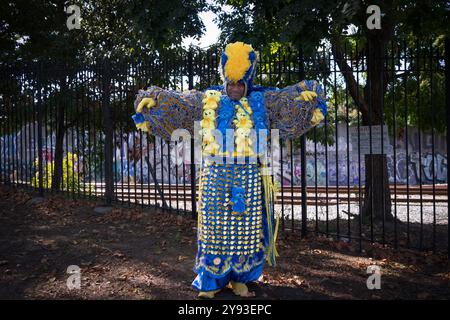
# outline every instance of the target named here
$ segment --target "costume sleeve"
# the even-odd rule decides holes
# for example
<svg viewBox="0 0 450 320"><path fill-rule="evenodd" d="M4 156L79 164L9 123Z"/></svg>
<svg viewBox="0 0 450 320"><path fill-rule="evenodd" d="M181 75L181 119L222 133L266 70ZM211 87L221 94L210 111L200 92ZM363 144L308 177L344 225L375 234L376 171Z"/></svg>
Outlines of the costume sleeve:
<svg viewBox="0 0 450 320"><path fill-rule="evenodd" d="M323 120L327 112L326 98L321 84L314 80L304 80L294 85L286 87L282 89L274 91L267 91L264 96L265 104L271 128L280 129L280 138L297 138L305 133ZM313 102L302 101L300 98L302 91L314 91L317 95Z"/></svg>
<svg viewBox="0 0 450 320"><path fill-rule="evenodd" d="M132 117L137 128L149 132L166 140L170 140L172 132L177 129L186 129L193 135L194 121L201 120L202 104L202 99L203 93L199 91L193 90L181 92L163 89L155 86L152 86L145 90L139 90L134 105L135 114ZM143 99L146 104L143 108L141 103ZM150 101L153 103L146 103Z"/></svg>

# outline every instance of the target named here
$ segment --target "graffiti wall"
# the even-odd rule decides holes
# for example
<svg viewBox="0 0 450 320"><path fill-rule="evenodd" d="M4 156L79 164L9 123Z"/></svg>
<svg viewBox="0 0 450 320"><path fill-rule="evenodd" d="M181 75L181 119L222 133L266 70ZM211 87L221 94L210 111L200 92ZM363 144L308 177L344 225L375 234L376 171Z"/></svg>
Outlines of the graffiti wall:
<svg viewBox="0 0 450 320"><path fill-rule="evenodd" d="M391 183L416 185L421 184L432 184L434 179L434 183L447 183L447 159L446 140L444 136L434 135L434 147L431 134L421 133L415 128L408 128L408 130L401 130L396 137L389 136L390 147L386 153L389 179ZM324 185L328 179L328 185L345 185L356 186L365 182L365 162L363 153L358 156L358 147L353 145L351 139L347 140L347 131L345 125L338 126L338 136L337 143L326 147L321 144L314 145L313 141L307 141L306 152L307 185ZM290 185L292 179L295 186L299 185L301 180L301 163L299 150L295 150L293 156L293 171L291 167L289 149L284 147L282 173L277 174L285 185Z"/></svg>
<svg viewBox="0 0 450 320"><path fill-rule="evenodd" d="M114 160L116 171L116 182L126 182L130 179L140 183L153 183L153 177L151 169L153 169L155 177L158 182L177 184L190 183L191 175L190 166L185 158L187 145L182 143L176 145L173 143L168 143L157 137L154 142L148 142L146 138L141 141L139 136L130 134L127 141L122 143L122 148L116 145L116 155Z"/></svg>
<svg viewBox="0 0 450 320"><path fill-rule="evenodd" d="M140 141L140 135L135 133L123 134L116 133L114 137L114 173L116 182L135 181L145 183L153 183L153 176L150 168L154 168L155 177L159 182L170 183L190 183L191 176L190 167L185 158L187 146L181 143L177 145L167 143L158 138L149 142L146 138ZM434 135L434 145L431 134L421 133L415 128L399 130L395 138L389 134L389 147L387 153L388 175L391 183L415 185L436 183L447 183L447 153L445 136ZM328 185L359 185L365 182L365 171L364 154L358 154L358 146L353 144L351 139L347 139L347 127L343 124L337 127L337 141L330 147L308 140L306 146L306 168L307 184L324 186L328 180ZM33 172L35 160L37 156L37 144L33 137L37 136L36 126L29 124L21 129L17 134L0 137L0 151L2 175L6 177L14 173L15 175ZM64 139L64 152L79 152L80 168L82 173L102 171L102 147L101 142L104 137L100 131L99 136L88 139L89 133L73 132L69 130ZM277 177L286 185L299 185L301 180L301 171L300 150L295 149L292 158L289 152L290 148L283 147L283 163ZM50 162L54 156L54 142L57 137L46 135L43 131L43 158ZM97 140L97 146L83 142ZM93 154L97 154L98 159L94 162ZM31 178L29 174L18 179ZM90 176L90 182L96 177ZM293 162L291 171L291 157Z"/></svg>

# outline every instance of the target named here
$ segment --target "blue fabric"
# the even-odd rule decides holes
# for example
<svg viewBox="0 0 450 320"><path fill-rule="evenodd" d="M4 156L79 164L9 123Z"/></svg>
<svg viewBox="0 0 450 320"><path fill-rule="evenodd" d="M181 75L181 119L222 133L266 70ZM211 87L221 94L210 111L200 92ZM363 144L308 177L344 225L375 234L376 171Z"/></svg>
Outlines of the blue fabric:
<svg viewBox="0 0 450 320"><path fill-rule="evenodd" d="M201 177L203 188L201 195L201 213L199 217L200 228L198 242L198 249L194 271L197 275L192 284L193 288L200 291L213 291L225 287L230 280L243 283L255 281L261 276L266 260L266 252L270 241L269 226L265 207L264 188L259 166L256 162L247 164L229 163L221 164L213 162L210 166L205 166ZM232 128L235 105L242 107L241 102L233 103L228 96L222 96L218 110L217 127L223 134L222 149L226 148L225 130ZM254 124L257 131L268 129L268 121L265 107L263 91L253 91L250 95L249 100ZM262 152L257 142L257 150ZM274 223L272 216L272 228Z"/></svg>
<svg viewBox="0 0 450 320"><path fill-rule="evenodd" d="M198 270L196 278L193 281L191 285L193 289L200 291L212 291L224 288L231 280L237 282L245 283L257 281L261 275L263 270L265 266L265 261L259 265L246 272L239 273L235 272L231 269L226 273L222 275L215 275L211 273L204 269ZM267 218L266 214L263 214L263 230L264 238L263 243L266 248L268 246L269 232L268 227ZM271 218L273 227L275 220L273 215ZM265 208L265 202L263 196L263 208Z"/></svg>
<svg viewBox="0 0 450 320"><path fill-rule="evenodd" d="M279 91L280 89L276 87L268 87L257 85L253 85L247 88L247 96L248 96L253 92L263 92L261 93L272 91ZM214 85L209 87L205 90L215 90L225 93L225 89L223 85Z"/></svg>
<svg viewBox="0 0 450 320"><path fill-rule="evenodd" d="M233 205L233 211L241 213L245 212L246 208L245 201L245 189L241 187L233 187L232 190L232 195L231 200L230 200Z"/></svg>
<svg viewBox="0 0 450 320"><path fill-rule="evenodd" d="M137 114L132 115L132 119L134 120L135 124L138 124L144 122L145 120L144 116L140 113L135 113Z"/></svg>
<svg viewBox="0 0 450 320"><path fill-rule="evenodd" d="M217 290L226 287L229 282L232 281L244 283L253 282L259 279L262 273L265 264L262 264L245 273L236 273L231 270L227 273L219 277L212 277L210 273L206 271L203 271L199 273L192 283L192 288L199 291L204 291L204 292Z"/></svg>

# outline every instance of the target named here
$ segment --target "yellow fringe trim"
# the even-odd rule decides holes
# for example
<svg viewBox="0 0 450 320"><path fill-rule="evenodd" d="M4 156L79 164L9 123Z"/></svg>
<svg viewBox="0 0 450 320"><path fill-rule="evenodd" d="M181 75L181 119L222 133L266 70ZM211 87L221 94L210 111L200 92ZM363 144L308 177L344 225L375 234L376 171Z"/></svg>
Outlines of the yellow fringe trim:
<svg viewBox="0 0 450 320"><path fill-rule="evenodd" d="M197 207L198 215L197 220L198 218L197 224L197 228L198 236L200 239L201 233L201 229L200 231L201 226L202 212L202 205L201 201L202 197L203 185L202 181L203 179L203 168L200 168L199 191L199 200L198 202L199 206Z"/></svg>
<svg viewBox="0 0 450 320"><path fill-rule="evenodd" d="M269 234L269 245L267 251L267 256L266 258L269 266L273 266L270 258L273 253L274 259L279 256L276 246L276 242L278 234L279 224L279 218L277 215L276 220L275 229L272 237L271 234L272 230L271 211L272 197L275 196L278 190L277 186L273 183L270 175L263 174L263 180L265 196L266 201L265 202L267 219ZM262 168L267 169L266 166Z"/></svg>

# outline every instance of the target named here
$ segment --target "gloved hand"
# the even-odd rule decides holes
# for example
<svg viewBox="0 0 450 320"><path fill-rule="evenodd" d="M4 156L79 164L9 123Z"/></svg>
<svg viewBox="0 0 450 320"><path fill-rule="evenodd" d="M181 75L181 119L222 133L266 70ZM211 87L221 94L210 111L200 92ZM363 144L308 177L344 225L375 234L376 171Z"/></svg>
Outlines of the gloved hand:
<svg viewBox="0 0 450 320"><path fill-rule="evenodd" d="M148 121L146 121L136 124L136 128L145 132L149 132L150 134L151 130L150 125Z"/></svg>
<svg viewBox="0 0 450 320"><path fill-rule="evenodd" d="M296 100L304 101L309 102L313 102L317 97L317 93L313 91L310 91L306 90L301 92L299 97L296 98Z"/></svg>
<svg viewBox="0 0 450 320"><path fill-rule="evenodd" d="M144 98L138 105L136 109L137 114L138 113L141 113L144 106L145 106L150 109L150 108L155 106L156 105L156 101L152 98Z"/></svg>
<svg viewBox="0 0 450 320"><path fill-rule="evenodd" d="M320 109L318 108L316 108L313 113L313 115L311 121L312 126L315 126L319 124L324 118L324 117Z"/></svg>

